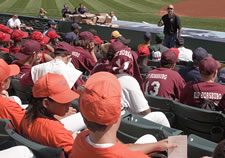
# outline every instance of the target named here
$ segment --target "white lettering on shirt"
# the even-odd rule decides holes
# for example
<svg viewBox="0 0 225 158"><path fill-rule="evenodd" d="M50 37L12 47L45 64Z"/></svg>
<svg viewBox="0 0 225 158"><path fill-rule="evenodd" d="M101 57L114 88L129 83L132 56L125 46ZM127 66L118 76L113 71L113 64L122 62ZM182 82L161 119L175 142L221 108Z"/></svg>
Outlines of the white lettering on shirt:
<svg viewBox="0 0 225 158"><path fill-rule="evenodd" d="M132 59L133 59L131 52L126 50L122 50L118 52L117 52L115 56L120 56L121 55L126 56Z"/></svg>
<svg viewBox="0 0 225 158"><path fill-rule="evenodd" d="M194 92L194 99L204 99L217 100L221 100L222 98L222 94L220 93L206 92Z"/></svg>
<svg viewBox="0 0 225 158"><path fill-rule="evenodd" d="M78 52L74 52L73 50L72 55L78 57L80 56L80 53Z"/></svg>
<svg viewBox="0 0 225 158"><path fill-rule="evenodd" d="M167 74L148 74L147 78L153 78L158 79L162 79L166 80L167 78Z"/></svg>

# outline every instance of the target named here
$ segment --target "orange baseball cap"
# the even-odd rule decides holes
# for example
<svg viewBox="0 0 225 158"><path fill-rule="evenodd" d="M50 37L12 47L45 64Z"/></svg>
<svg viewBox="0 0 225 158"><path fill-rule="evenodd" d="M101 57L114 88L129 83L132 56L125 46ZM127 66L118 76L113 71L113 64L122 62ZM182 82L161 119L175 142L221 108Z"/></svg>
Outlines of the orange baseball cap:
<svg viewBox="0 0 225 158"><path fill-rule="evenodd" d="M33 94L33 96L36 98L41 98L48 97L52 99L56 102L61 103L61 104L68 103L79 97L79 94L71 90L66 80L63 76L58 74L49 73L39 78L39 79L34 85L33 90L32 88Z"/></svg>
<svg viewBox="0 0 225 158"><path fill-rule="evenodd" d="M119 118L121 113L121 98L122 90L120 84L120 83L116 77L112 74L108 72L99 72L94 74L88 79L80 96L80 109L83 116L89 121L97 123L103 125L111 125L115 123Z"/></svg>
<svg viewBox="0 0 225 158"><path fill-rule="evenodd" d="M13 64L9 65L2 59L0 59L0 83L1 83L7 79L8 77L16 75L20 72L20 69L17 65Z"/></svg>
<svg viewBox="0 0 225 158"><path fill-rule="evenodd" d="M50 38L44 35L39 31L35 31L31 33L33 34L30 35L30 39L38 41L41 45L45 45L49 42Z"/></svg>

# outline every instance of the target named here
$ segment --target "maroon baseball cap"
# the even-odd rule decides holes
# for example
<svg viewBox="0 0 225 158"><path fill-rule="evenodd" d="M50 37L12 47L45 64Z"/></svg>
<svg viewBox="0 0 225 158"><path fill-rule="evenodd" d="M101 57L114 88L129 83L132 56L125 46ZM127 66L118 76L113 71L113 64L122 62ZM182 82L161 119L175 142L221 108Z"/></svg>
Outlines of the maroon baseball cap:
<svg viewBox="0 0 225 158"><path fill-rule="evenodd" d="M206 75L210 75L216 72L217 69L221 67L221 64L213 58L211 57L207 57L203 59L202 59L199 64L199 69L200 73L202 73Z"/></svg>
<svg viewBox="0 0 225 158"><path fill-rule="evenodd" d="M5 33L11 34L13 31L13 30L6 26L2 24L0 24L0 31L4 32Z"/></svg>
<svg viewBox="0 0 225 158"><path fill-rule="evenodd" d="M31 33L33 34L30 35L30 39L38 41L41 45L45 45L49 42L50 38L44 35L39 31L35 31Z"/></svg>
<svg viewBox="0 0 225 158"><path fill-rule="evenodd" d="M165 65L168 64L173 64L177 62L178 60L175 52L174 51L169 49L169 50L166 51L162 53L161 59L161 63Z"/></svg>
<svg viewBox="0 0 225 158"><path fill-rule="evenodd" d="M19 41L23 39L23 38L27 38L28 37L28 33L27 32L23 32L23 31L16 29L18 30L14 30L11 35L12 40L17 41Z"/></svg>
<svg viewBox="0 0 225 158"><path fill-rule="evenodd" d="M6 42L10 40L10 35L6 33L0 31L0 43L2 41Z"/></svg>
<svg viewBox="0 0 225 158"><path fill-rule="evenodd" d="M99 43L95 41L94 38L94 37L92 33L88 31L83 31L85 32L81 32L79 35L81 40L88 40L94 42L96 44L97 44Z"/></svg>
<svg viewBox="0 0 225 158"><path fill-rule="evenodd" d="M66 54L71 55L72 53L72 46L66 42L59 42L55 47L55 52L58 51L58 52L62 52Z"/></svg>
<svg viewBox="0 0 225 158"><path fill-rule="evenodd" d="M20 52L17 53L13 55L15 56L15 57L20 60L24 60L31 56L36 52L36 53L40 51L41 50L41 46L40 45L37 41L29 39L29 40L24 41L21 47Z"/></svg>
<svg viewBox="0 0 225 158"><path fill-rule="evenodd" d="M118 41L115 41L117 42L113 42L109 47L109 50L107 50L111 53L115 53L120 50L126 47L122 42Z"/></svg>

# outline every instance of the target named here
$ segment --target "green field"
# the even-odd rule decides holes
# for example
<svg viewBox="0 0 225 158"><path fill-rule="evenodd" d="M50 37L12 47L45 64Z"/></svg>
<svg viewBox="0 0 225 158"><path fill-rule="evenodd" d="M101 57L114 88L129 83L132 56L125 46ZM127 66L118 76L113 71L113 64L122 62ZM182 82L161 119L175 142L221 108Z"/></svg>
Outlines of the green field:
<svg viewBox="0 0 225 158"><path fill-rule="evenodd" d="M157 23L160 17L157 13L159 9L163 6L167 5L174 2L180 1L182 0L0 0L0 13L15 13L25 15L37 16L40 8L44 8L48 13L48 17L57 18L61 18L61 10L64 4L67 3L73 12L73 8L78 7L79 3L83 3L89 10L89 11L93 13L115 11L116 15L120 20L135 21L140 22L144 21L155 24ZM225 20L219 19L193 18L181 17L183 27L205 29L209 30L224 31L225 33Z"/></svg>

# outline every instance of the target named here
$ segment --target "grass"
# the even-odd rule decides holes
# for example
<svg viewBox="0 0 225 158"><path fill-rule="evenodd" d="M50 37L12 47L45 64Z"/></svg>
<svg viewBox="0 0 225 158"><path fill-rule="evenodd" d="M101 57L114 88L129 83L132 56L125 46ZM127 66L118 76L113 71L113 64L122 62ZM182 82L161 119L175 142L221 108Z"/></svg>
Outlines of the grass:
<svg viewBox="0 0 225 158"><path fill-rule="evenodd" d="M164 6L182 0L0 0L0 13L15 13L23 15L37 16L39 11L41 7L48 11L48 17L60 19L61 17L60 13L62 8L65 3L69 5L73 12L73 8L78 7L79 3L83 3L89 10L89 11L93 13L102 12L107 12L114 11L119 20L123 20L140 22L145 21L154 24L158 22L161 16L157 14L159 9ZM225 21L222 19L195 18L188 17L181 17L182 26L185 27L221 31L225 32Z"/></svg>

